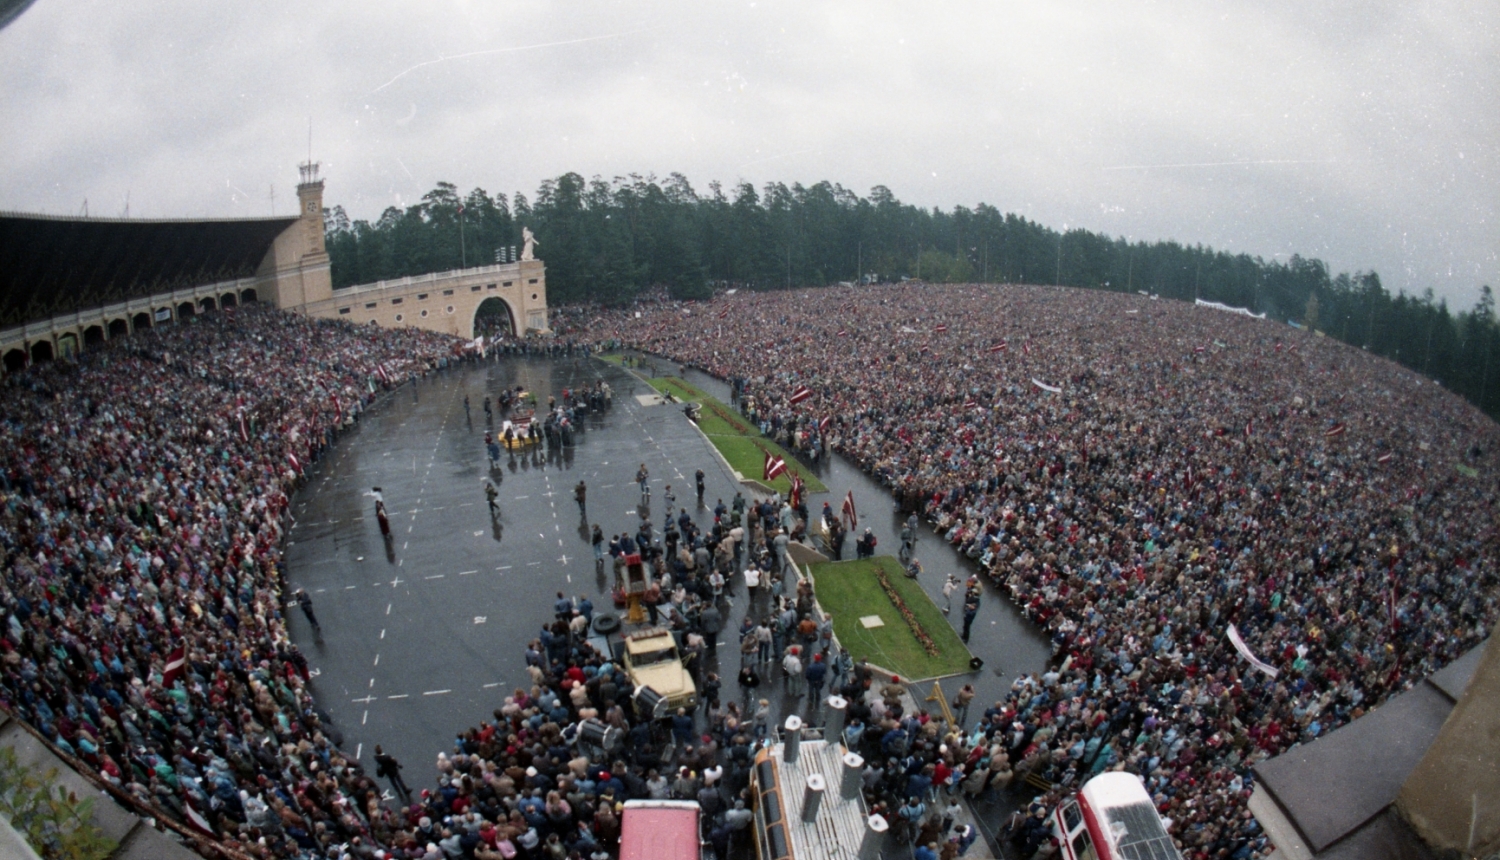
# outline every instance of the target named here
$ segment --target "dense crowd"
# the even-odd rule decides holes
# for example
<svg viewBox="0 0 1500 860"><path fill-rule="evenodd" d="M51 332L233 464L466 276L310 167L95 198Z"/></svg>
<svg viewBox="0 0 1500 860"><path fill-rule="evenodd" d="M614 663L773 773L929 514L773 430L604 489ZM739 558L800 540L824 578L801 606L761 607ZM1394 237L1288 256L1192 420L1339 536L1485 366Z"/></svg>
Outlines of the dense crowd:
<svg viewBox="0 0 1500 860"><path fill-rule="evenodd" d="M1140 774L1188 857L1249 857L1270 852L1247 808L1252 764L1342 725L1480 642L1497 617L1496 457L1500 428L1462 399L1388 361L1289 326L1142 296L1072 289L911 285L734 296L702 304L661 302L624 311L599 310L575 323L598 342L617 341L731 380L741 410L790 448L839 451L889 487L898 505L918 513L1052 636L1057 660L1044 675L1024 678L973 727L1023 775L1036 773L1057 787L1033 805L1038 821L1058 795L1108 767ZM1049 850L1042 827L1017 821L1013 837L1026 854ZM1225 637L1231 624L1276 675L1250 668Z"/></svg>
<svg viewBox="0 0 1500 860"><path fill-rule="evenodd" d="M281 543L290 522L289 500L307 468L381 392L463 358L462 344L452 338L414 330L384 330L295 317L266 307L245 306L147 332L5 378L0 390L0 539L6 555L0 590L0 705L137 800L260 857L290 856L330 834L358 833L370 782L330 742L307 691L308 665L286 636ZM272 839L245 835L271 818L279 824Z"/></svg>

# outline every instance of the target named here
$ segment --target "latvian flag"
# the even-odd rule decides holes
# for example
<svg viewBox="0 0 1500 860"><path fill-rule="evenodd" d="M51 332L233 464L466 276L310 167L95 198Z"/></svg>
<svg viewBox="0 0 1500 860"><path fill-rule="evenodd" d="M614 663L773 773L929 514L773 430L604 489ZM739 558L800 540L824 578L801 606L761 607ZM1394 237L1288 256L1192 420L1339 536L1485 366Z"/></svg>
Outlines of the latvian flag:
<svg viewBox="0 0 1500 860"><path fill-rule="evenodd" d="M183 806L189 826L209 837L217 839L218 835L213 828L212 824L200 813L194 808L193 803L189 797L185 795Z"/></svg>
<svg viewBox="0 0 1500 860"><path fill-rule="evenodd" d="M945 324L938 324L933 330L937 333L943 333L947 331L949 327Z"/></svg>
<svg viewBox="0 0 1500 860"><path fill-rule="evenodd" d="M849 335L846 329L840 329L837 333L837 337L845 337Z"/></svg>
<svg viewBox="0 0 1500 860"><path fill-rule="evenodd" d="M786 465L783 459L775 456L766 450L763 471L763 479L768 482L780 475L786 472Z"/></svg>
<svg viewBox="0 0 1500 860"><path fill-rule="evenodd" d="M978 408L979 404L972 398L967 398L962 405L965 410L973 410Z"/></svg>
<svg viewBox="0 0 1500 860"><path fill-rule="evenodd" d="M1382 464L1388 463L1392 460L1394 455L1392 451L1387 451L1376 458L1376 462Z"/></svg>
<svg viewBox="0 0 1500 860"><path fill-rule="evenodd" d="M1344 423L1337 423L1330 427L1324 434L1326 438L1333 438L1342 435L1346 432L1347 428Z"/></svg>
<svg viewBox="0 0 1500 860"><path fill-rule="evenodd" d="M1194 351L1196 353L1202 353L1206 352L1206 346L1195 346Z"/></svg>
<svg viewBox="0 0 1500 860"><path fill-rule="evenodd" d="M1001 342L989 348L988 352L994 353L1003 352L1008 349L1008 344L1004 341Z"/></svg>
<svg viewBox="0 0 1500 860"><path fill-rule="evenodd" d="M185 670L185 646L179 645L168 654L163 674L163 687L171 688L177 679L183 675Z"/></svg>
<svg viewBox="0 0 1500 860"><path fill-rule="evenodd" d="M1244 435L1247 437L1253 435L1254 431L1253 423L1253 419L1246 423L1244 430Z"/></svg>
<svg viewBox="0 0 1500 860"><path fill-rule="evenodd" d="M924 344L919 349L919 353L923 354L931 352L928 345Z"/></svg>
<svg viewBox="0 0 1500 860"><path fill-rule="evenodd" d="M810 389L805 386L798 386L792 393L789 398L789 403L794 404L802 402L811 398L813 393Z"/></svg>
<svg viewBox="0 0 1500 860"><path fill-rule="evenodd" d="M832 425L832 420L831 416L826 416L818 422L818 428L820 433L826 433Z"/></svg>
<svg viewBox="0 0 1500 860"><path fill-rule="evenodd" d="M718 318L721 319L727 318L729 312L727 307L718 314Z"/></svg>
<svg viewBox="0 0 1500 860"><path fill-rule="evenodd" d="M846 495L841 507L841 511L843 518L847 520L849 531L855 529L858 524L857 514L851 489Z"/></svg>
<svg viewBox="0 0 1500 860"><path fill-rule="evenodd" d="M301 473L303 471L299 460L294 453L288 451L287 458L289 463L295 472Z"/></svg>
<svg viewBox="0 0 1500 860"><path fill-rule="evenodd" d="M249 438L249 434L244 416L243 411L237 413L238 428L240 436L243 442L248 442Z"/></svg>
<svg viewBox="0 0 1500 860"><path fill-rule="evenodd" d="M375 375L379 377L383 383L390 384L391 380L390 377L383 364L378 364L375 369Z"/></svg>
<svg viewBox="0 0 1500 860"><path fill-rule="evenodd" d="M805 484L798 475L793 475L791 483L789 498L790 504L795 508L800 507L805 489Z"/></svg>
<svg viewBox="0 0 1500 860"><path fill-rule="evenodd" d="M1029 355L1029 339L1027 340L1023 340L1022 348L1024 354Z"/></svg>

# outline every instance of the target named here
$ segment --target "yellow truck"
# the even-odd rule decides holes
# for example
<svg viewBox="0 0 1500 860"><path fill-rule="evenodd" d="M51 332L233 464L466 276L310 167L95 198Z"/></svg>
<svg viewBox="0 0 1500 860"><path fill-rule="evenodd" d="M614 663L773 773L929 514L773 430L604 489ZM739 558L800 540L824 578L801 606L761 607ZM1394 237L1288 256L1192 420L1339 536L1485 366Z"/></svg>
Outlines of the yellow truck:
<svg viewBox="0 0 1500 860"><path fill-rule="evenodd" d="M634 697L638 711L655 719L670 716L680 707L693 711L698 703L698 695L692 675L683 664L675 639L669 630L659 628L652 628L624 636L623 663L627 676L636 688Z"/></svg>

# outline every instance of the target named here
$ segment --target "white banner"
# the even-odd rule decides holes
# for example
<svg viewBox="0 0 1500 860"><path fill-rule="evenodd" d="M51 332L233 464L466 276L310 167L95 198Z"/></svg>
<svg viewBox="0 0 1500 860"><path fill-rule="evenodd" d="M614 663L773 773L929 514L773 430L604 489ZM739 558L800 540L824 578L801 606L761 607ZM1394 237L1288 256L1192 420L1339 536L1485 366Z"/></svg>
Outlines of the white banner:
<svg viewBox="0 0 1500 860"><path fill-rule="evenodd" d="M1032 378L1032 383L1037 387L1043 390L1053 393L1061 393L1062 389L1059 387L1052 386L1044 383L1035 378Z"/></svg>
<svg viewBox="0 0 1500 860"><path fill-rule="evenodd" d="M1252 666L1273 678L1279 675L1278 670L1254 656L1240 635L1235 625L1230 624L1226 634L1236 649Z"/></svg>
<svg viewBox="0 0 1500 860"><path fill-rule="evenodd" d="M1256 314L1245 308L1235 307L1216 302L1211 302L1199 299L1194 301L1197 306L1210 308L1238 314L1257 319L1266 319L1266 313Z"/></svg>

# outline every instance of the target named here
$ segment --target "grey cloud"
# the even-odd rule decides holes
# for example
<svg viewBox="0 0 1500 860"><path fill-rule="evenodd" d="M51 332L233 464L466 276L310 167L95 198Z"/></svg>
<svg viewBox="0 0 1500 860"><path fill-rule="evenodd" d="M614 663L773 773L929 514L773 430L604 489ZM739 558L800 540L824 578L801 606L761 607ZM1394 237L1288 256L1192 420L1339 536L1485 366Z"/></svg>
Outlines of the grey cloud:
<svg viewBox="0 0 1500 860"><path fill-rule="evenodd" d="M285 207L313 117L315 156L327 163L328 200L372 219L386 206L415 200L438 180L530 195L540 180L570 169L590 175L682 171L702 190L711 182L830 179L862 193L882 183L910 202L946 207L983 201L1042 220L1146 239L1169 238L1266 256L1300 253L1323 257L1335 269L1376 269L1392 288L1434 291L1465 307L1482 283L1497 282L1496 77L1498 73L1494 5L1367 3L944 4L796 3L271 3L225 8L184 2L109 4L87 0L43 0L0 34L1 121L11 157L0 175L0 208L73 213L87 196L95 213L115 214L128 189L134 215L266 215L271 184Z"/></svg>

